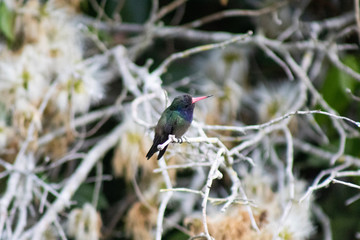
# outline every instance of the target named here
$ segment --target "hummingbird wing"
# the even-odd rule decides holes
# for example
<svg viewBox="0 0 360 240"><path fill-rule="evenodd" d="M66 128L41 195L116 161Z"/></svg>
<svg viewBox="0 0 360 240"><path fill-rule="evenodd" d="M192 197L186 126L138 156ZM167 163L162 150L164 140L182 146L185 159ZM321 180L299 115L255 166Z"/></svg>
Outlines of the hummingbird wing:
<svg viewBox="0 0 360 240"><path fill-rule="evenodd" d="M157 146L167 141L170 134L174 134L174 129L176 128L178 120L178 113L174 111L167 111L165 110L163 114L161 116L155 128L155 136L153 142L153 144L146 156L148 160L149 159L150 159L153 154L158 151ZM158 157L158 161L164 154L168 146L167 145L164 149L159 152Z"/></svg>
<svg viewBox="0 0 360 240"><path fill-rule="evenodd" d="M158 138L159 144L161 144L167 141L170 134L171 135L175 135L176 138L180 138L188 129L191 123L191 122L187 121L181 114L180 112L176 111L172 111L171 113L167 115L166 119L165 124L160 124L160 126L164 126L161 130L161 134L159 134ZM166 150L168 146L168 144L164 149L159 152L158 156L158 160L162 157ZM161 118L159 121L160 122ZM156 139L156 134L155 137Z"/></svg>

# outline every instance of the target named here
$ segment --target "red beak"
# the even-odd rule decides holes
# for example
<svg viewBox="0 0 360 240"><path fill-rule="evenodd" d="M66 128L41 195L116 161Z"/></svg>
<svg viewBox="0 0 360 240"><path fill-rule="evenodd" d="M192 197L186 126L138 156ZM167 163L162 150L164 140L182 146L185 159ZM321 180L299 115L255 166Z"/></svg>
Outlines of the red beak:
<svg viewBox="0 0 360 240"><path fill-rule="evenodd" d="M204 96L200 97L192 98L192 104L197 103L195 102L208 98L213 96L211 95L209 96Z"/></svg>

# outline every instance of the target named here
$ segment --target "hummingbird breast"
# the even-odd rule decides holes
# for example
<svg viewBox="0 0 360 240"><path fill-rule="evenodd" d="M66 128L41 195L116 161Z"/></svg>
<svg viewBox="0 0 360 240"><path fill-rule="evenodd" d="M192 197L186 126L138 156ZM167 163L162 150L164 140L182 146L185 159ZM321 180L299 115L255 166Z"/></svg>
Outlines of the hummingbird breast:
<svg viewBox="0 0 360 240"><path fill-rule="evenodd" d="M173 134L178 138L180 137L187 131L191 124L193 117L193 111L189 110L191 111L179 111L178 113L178 117L176 118L176 122L174 127L173 130Z"/></svg>
<svg viewBox="0 0 360 240"><path fill-rule="evenodd" d="M175 128L174 127L173 134L178 138L179 138L184 135L184 134L188 129L189 128L191 123L187 121L183 121L185 122L179 122Z"/></svg>

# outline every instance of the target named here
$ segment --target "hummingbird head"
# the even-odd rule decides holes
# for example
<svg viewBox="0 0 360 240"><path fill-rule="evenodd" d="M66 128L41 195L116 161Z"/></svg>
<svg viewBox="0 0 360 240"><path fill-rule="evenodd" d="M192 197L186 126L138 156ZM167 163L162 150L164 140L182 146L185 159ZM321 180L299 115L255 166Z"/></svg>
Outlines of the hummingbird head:
<svg viewBox="0 0 360 240"><path fill-rule="evenodd" d="M190 109L194 109L194 106L192 102L192 97L189 95L181 95L183 96L179 96L174 99L170 106L170 109L180 111Z"/></svg>
<svg viewBox="0 0 360 240"><path fill-rule="evenodd" d="M188 110L193 110L196 102L206 98L210 97L212 96L206 96L198 97L194 98L187 94L181 96L179 96L175 98L170 106L170 109L179 111Z"/></svg>
<svg viewBox="0 0 360 240"><path fill-rule="evenodd" d="M179 96L174 99L169 108L170 110L179 112L182 117L187 121L191 123L191 122L193 118L193 112L195 105L196 102L209 97L211 96L206 96L194 98L187 94L185 95Z"/></svg>

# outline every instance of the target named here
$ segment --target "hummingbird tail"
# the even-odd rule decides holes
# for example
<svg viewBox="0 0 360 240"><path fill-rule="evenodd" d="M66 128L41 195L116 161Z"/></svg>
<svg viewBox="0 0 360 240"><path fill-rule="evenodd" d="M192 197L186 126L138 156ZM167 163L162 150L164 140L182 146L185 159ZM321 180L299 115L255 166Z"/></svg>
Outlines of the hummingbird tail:
<svg viewBox="0 0 360 240"><path fill-rule="evenodd" d="M164 149L159 152L157 159L158 160L163 156L166 151L166 150L168 146L167 145Z"/></svg>
<svg viewBox="0 0 360 240"><path fill-rule="evenodd" d="M152 156L154 153L159 151L157 147L159 146L157 145L164 143L168 138L168 136L162 137L156 134L153 141L153 144L150 149L146 156L147 159L149 160ZM165 152L167 148L167 146L162 150L160 151L157 159L159 160L163 155Z"/></svg>
<svg viewBox="0 0 360 240"><path fill-rule="evenodd" d="M154 153L158 151L157 146L158 145L154 143L148 152L146 156L147 160L149 160L152 156Z"/></svg>

